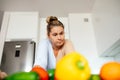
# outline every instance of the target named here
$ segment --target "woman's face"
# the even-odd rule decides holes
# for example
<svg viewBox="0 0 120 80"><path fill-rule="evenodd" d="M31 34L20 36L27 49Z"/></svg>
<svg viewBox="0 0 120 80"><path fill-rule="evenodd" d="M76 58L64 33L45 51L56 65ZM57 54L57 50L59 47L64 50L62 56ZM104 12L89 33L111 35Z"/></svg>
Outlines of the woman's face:
<svg viewBox="0 0 120 80"><path fill-rule="evenodd" d="M52 46L57 48L58 46L58 48L62 46L64 44L65 40L64 30L63 27L59 26L54 27L56 26L52 27L51 30L51 31L48 36L52 43Z"/></svg>

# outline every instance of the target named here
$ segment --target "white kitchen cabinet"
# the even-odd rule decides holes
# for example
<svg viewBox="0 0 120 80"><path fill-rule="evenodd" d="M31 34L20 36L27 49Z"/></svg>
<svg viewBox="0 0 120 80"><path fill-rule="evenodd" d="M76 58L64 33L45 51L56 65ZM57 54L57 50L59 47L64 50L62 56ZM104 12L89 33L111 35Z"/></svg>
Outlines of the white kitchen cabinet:
<svg viewBox="0 0 120 80"><path fill-rule="evenodd" d="M32 40L36 42L38 41L38 34L39 30L38 32L39 28L38 30L39 26L39 13L37 12L9 12L10 16L9 19L8 28L7 32L6 41L13 40Z"/></svg>
<svg viewBox="0 0 120 80"><path fill-rule="evenodd" d="M96 50L96 46L94 33L91 19L91 14L69 14L69 27L70 33L69 31L70 35L70 38L74 44L75 47L77 51L78 51L89 57L90 56L92 55L89 53L95 53L95 56L97 52Z"/></svg>
<svg viewBox="0 0 120 80"><path fill-rule="evenodd" d="M106 0L104 1L100 0L96 0L95 4L93 8L93 14L92 12L93 17L91 18L93 18L93 22L95 34L96 40L97 45L98 53L100 56L114 56L118 54L120 54L120 4L119 6L120 1L116 0Z"/></svg>

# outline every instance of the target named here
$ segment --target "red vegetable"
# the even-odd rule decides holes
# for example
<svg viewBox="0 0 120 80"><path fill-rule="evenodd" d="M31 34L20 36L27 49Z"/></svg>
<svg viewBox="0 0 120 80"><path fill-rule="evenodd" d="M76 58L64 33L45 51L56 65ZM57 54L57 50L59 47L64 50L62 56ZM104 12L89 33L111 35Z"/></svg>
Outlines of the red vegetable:
<svg viewBox="0 0 120 80"><path fill-rule="evenodd" d="M33 71L37 73L38 73L38 74L40 78L40 80L49 80L49 76L47 71L41 67L39 66L35 66L37 67L33 67L31 71Z"/></svg>

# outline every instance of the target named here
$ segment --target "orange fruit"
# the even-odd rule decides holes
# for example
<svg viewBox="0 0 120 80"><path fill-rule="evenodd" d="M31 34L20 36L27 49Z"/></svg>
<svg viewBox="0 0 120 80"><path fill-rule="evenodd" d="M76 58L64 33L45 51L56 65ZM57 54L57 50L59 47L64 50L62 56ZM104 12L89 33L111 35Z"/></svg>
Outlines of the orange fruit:
<svg viewBox="0 0 120 80"><path fill-rule="evenodd" d="M120 63L116 62L109 62L105 64L101 67L100 74L100 76L102 80L120 80Z"/></svg>

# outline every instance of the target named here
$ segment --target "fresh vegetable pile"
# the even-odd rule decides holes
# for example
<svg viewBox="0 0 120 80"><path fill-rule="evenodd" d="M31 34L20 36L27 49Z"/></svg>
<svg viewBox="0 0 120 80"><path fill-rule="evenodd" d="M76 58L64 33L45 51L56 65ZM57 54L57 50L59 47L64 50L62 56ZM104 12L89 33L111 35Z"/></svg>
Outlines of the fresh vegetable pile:
<svg viewBox="0 0 120 80"><path fill-rule="evenodd" d="M88 62L86 58L79 53L75 52L68 54L61 59L56 65L56 68L54 69L45 70L41 67L33 67L31 71L29 72L17 72L4 78L4 80L120 80L120 75L119 77L120 71L120 63L114 62L112 62L104 64L100 70L100 73L98 74L91 74L90 68ZM110 72L112 69L112 73Z"/></svg>

